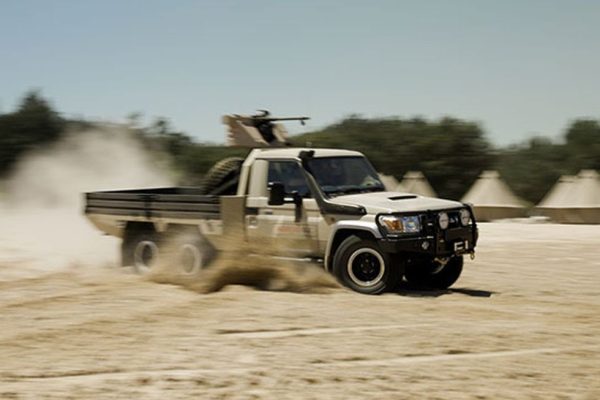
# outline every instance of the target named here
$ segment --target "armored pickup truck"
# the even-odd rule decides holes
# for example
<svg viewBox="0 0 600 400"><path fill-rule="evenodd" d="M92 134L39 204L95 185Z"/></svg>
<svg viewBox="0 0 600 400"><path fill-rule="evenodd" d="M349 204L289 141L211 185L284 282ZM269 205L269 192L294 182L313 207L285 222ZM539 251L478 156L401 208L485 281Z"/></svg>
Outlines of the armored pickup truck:
<svg viewBox="0 0 600 400"><path fill-rule="evenodd" d="M310 258L319 262L343 284L359 293L376 294L395 288L403 280L418 287L440 289L449 288L459 277L463 267L463 256L474 253L478 237L478 230L471 206L458 202L387 191L372 166L363 154L355 151L333 149L281 147L252 149L245 160L228 159L216 166L216 172L223 171L230 177L221 176L221 194L207 192L206 188L177 187L152 189L111 191L85 193L85 213L92 223L106 233L122 238L122 261L124 265L133 265L140 274L150 270L161 256L161 247L166 238L185 231L178 248L181 256L179 266L182 273L196 274L203 268L210 267L210 260L227 242L243 240L262 246L271 243L278 254L288 257Z"/></svg>

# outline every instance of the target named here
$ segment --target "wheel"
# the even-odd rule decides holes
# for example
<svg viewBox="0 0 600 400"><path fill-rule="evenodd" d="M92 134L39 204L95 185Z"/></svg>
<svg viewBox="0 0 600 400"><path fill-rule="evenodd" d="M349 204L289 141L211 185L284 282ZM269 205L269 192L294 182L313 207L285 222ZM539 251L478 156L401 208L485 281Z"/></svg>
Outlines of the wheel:
<svg viewBox="0 0 600 400"><path fill-rule="evenodd" d="M127 233L123 241L122 248L122 264L125 266L132 265L138 274L146 274L159 262L159 242L158 235L154 232L140 231Z"/></svg>
<svg viewBox="0 0 600 400"><path fill-rule="evenodd" d="M409 284L414 286L433 289L446 289L456 282L460 276L463 268L463 256L458 256L450 258L444 262L432 260L419 260L421 261L410 260L406 265L405 274L405 278Z"/></svg>
<svg viewBox="0 0 600 400"><path fill-rule="evenodd" d="M168 247L172 249L174 258L174 263L173 267L182 274L188 276L192 276L196 275L211 262L215 254L215 250L213 246L205 240L197 233L177 234L170 242Z"/></svg>
<svg viewBox="0 0 600 400"><path fill-rule="evenodd" d="M244 159L237 157L229 157L218 162L209 170L205 176L203 186L203 190L205 194L216 195L234 195L237 188L237 181L236 179L239 175L242 164Z"/></svg>
<svg viewBox="0 0 600 400"><path fill-rule="evenodd" d="M396 286L400 276L400 268L393 262L393 258L388 254L383 252L375 241L361 238L357 236L350 236L343 241L334 255L333 264L333 273L340 281L344 285L358 292L365 294L378 294L388 290L392 290Z"/></svg>

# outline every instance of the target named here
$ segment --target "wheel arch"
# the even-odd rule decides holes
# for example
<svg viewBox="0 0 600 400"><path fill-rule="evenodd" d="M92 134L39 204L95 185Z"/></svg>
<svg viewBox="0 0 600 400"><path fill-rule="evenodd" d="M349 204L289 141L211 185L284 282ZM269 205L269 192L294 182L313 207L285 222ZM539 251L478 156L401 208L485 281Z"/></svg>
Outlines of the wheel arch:
<svg viewBox="0 0 600 400"><path fill-rule="evenodd" d="M125 225L123 232L123 238L130 236L135 233L143 232L147 232L152 233L158 232L157 228L153 222L128 221Z"/></svg>
<svg viewBox="0 0 600 400"><path fill-rule="evenodd" d="M150 222L133 221L129 221L124 225L121 246L121 265L126 266L133 265L134 261L134 252L133 245L136 239L139 235L148 234L154 235L157 231L154 223Z"/></svg>
<svg viewBox="0 0 600 400"><path fill-rule="evenodd" d="M327 246L324 262L325 268L328 272L332 270L333 256L343 241L349 237L354 235L367 240L376 240L382 237L375 223L360 221L343 221L335 225L332 231Z"/></svg>

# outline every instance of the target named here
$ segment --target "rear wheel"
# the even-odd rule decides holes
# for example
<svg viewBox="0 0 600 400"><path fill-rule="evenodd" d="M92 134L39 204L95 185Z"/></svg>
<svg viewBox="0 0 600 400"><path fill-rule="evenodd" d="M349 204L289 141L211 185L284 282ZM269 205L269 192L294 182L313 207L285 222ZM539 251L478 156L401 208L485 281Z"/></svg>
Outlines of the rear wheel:
<svg viewBox="0 0 600 400"><path fill-rule="evenodd" d="M365 294L378 294L388 290L392 290L396 286L400 276L399 266L394 264L389 254L383 252L375 241L367 239L363 239L357 236L350 236L343 241L334 255L333 264L333 271L335 276L346 286L358 292Z"/></svg>
<svg viewBox="0 0 600 400"><path fill-rule="evenodd" d="M188 276L192 276L196 275L211 262L215 255L215 250L213 246L205 240L197 233L187 233L189 234L177 235L169 247L173 247L175 264L174 266L181 274Z"/></svg>
<svg viewBox="0 0 600 400"><path fill-rule="evenodd" d="M154 232L139 231L129 233L125 236L122 246L122 263L124 266L129 265L133 266L135 270L138 274L147 274L152 268L158 264L160 253L158 235Z"/></svg>
<svg viewBox="0 0 600 400"><path fill-rule="evenodd" d="M405 274L405 278L409 284L417 287L435 289L446 289L456 282L460 276L463 268L463 256L457 256L444 260L409 260L406 265Z"/></svg>

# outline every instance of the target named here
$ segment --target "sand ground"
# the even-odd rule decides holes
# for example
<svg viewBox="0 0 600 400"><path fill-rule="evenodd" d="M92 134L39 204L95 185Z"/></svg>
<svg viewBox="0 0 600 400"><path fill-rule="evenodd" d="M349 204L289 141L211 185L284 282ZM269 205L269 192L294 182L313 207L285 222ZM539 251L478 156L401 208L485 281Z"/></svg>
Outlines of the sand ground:
<svg viewBox="0 0 600 400"><path fill-rule="evenodd" d="M464 274L452 290L428 293L406 292L369 297L338 289L326 295L260 291L233 285L220 292L202 295L174 285L155 284L115 267L81 266L49 270L31 265L26 258L5 256L15 249L0 240L0 286L0 399L42 399L119 398L170 399L196 398L337 399L600 399L600 226L574 226L543 224L499 223L481 225L481 239L476 260L466 262Z"/></svg>

